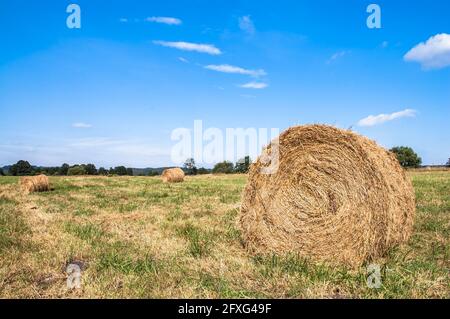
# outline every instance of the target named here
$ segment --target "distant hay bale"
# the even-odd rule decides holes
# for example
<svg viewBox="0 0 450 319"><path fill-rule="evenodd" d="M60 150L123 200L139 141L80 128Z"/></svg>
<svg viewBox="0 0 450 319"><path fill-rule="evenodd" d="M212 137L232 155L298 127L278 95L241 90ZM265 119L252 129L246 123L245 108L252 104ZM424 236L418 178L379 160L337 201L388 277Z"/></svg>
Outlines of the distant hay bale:
<svg viewBox="0 0 450 319"><path fill-rule="evenodd" d="M174 183L183 182L184 180L185 174L183 170L179 168L174 168L170 169L167 169L163 171L162 175L162 179L164 183Z"/></svg>
<svg viewBox="0 0 450 319"><path fill-rule="evenodd" d="M49 186L49 181L47 176L43 175L39 175L37 176L31 176L21 177L19 182L21 187L24 191L28 193L49 191L50 187Z"/></svg>
<svg viewBox="0 0 450 319"><path fill-rule="evenodd" d="M279 140L279 168L273 175L266 175L261 172L261 168L265 167L261 158L250 168L248 183L244 191L239 221L244 242L250 252L258 254L275 253L294 253L314 261L357 267L364 262L382 256L390 247L408 240L411 234L415 212L415 199L412 184L394 156L371 140L351 132L324 125L295 126L281 134ZM270 144L265 152L270 155L273 148Z"/></svg>

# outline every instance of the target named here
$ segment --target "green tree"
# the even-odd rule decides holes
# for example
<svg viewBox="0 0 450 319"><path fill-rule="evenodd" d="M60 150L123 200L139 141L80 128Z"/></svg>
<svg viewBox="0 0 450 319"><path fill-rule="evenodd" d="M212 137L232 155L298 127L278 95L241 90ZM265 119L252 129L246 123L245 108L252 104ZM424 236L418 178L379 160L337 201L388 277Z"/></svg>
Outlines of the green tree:
<svg viewBox="0 0 450 319"><path fill-rule="evenodd" d="M449 158L446 164L447 167L450 167L450 158Z"/></svg>
<svg viewBox="0 0 450 319"><path fill-rule="evenodd" d="M126 167L122 166L119 166L114 168L114 173L117 175L121 176L125 176L127 175L127 171Z"/></svg>
<svg viewBox="0 0 450 319"><path fill-rule="evenodd" d="M133 169L131 168L127 168L126 171L127 171L127 175L130 176L134 176Z"/></svg>
<svg viewBox="0 0 450 319"><path fill-rule="evenodd" d="M86 175L97 175L98 173L96 168L94 164L86 164L88 165L83 165L84 168L86 172Z"/></svg>
<svg viewBox="0 0 450 319"><path fill-rule="evenodd" d="M108 172L104 167L100 167L98 170L98 174L104 176L108 175Z"/></svg>
<svg viewBox="0 0 450 319"><path fill-rule="evenodd" d="M422 162L421 158L417 155L411 147L400 146L398 147L393 147L390 151L394 153L399 161L400 165L406 168L415 168L420 166Z"/></svg>
<svg viewBox="0 0 450 319"><path fill-rule="evenodd" d="M234 168L233 163L227 161L223 161L225 162L218 163L215 165L212 171L213 174L229 174L233 173Z"/></svg>
<svg viewBox="0 0 450 319"><path fill-rule="evenodd" d="M86 171L84 167L80 165L76 165L70 168L69 167L68 174L70 176L75 176L86 175Z"/></svg>
<svg viewBox="0 0 450 319"><path fill-rule="evenodd" d="M11 166L10 170L10 174L14 176L22 176L31 175L33 171L32 167L28 161L20 160L15 164Z"/></svg>
<svg viewBox="0 0 450 319"><path fill-rule="evenodd" d="M5 174L2 168L0 168L0 176L5 176Z"/></svg>
<svg viewBox="0 0 450 319"><path fill-rule="evenodd" d="M248 172L250 167L251 161L249 156L246 156L245 158L238 160L236 164L235 165L235 172L238 173L246 173Z"/></svg>
<svg viewBox="0 0 450 319"><path fill-rule="evenodd" d="M198 170L197 169L195 162L196 161L192 158L188 158L185 162L183 167L187 175L197 175Z"/></svg>
<svg viewBox="0 0 450 319"><path fill-rule="evenodd" d="M59 174L64 176L68 174L68 171L70 167L69 164L65 163L63 164L62 165L59 170Z"/></svg>

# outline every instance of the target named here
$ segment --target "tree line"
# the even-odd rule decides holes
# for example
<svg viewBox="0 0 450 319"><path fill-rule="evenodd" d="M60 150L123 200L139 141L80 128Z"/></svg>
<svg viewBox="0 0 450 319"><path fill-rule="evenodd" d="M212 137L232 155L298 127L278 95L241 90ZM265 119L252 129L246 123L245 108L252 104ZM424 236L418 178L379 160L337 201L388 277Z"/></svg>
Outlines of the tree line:
<svg viewBox="0 0 450 319"><path fill-rule="evenodd" d="M208 174L208 173L219 174L245 173L247 173L249 169L251 164L251 160L249 156L247 156L237 161L234 165L231 161L224 161L216 164L211 171L205 168L197 168L193 158L188 158L184 164L183 169L187 175Z"/></svg>
<svg viewBox="0 0 450 319"><path fill-rule="evenodd" d="M107 176L105 175L133 176L133 169L122 166L106 169L101 166L98 170L94 164L79 164L70 166L69 164L65 163L58 167L42 167L32 166L28 161L20 160L17 163L9 167L8 175L15 176L26 176L42 174L49 175L71 176L84 175L100 175ZM1 168L0 170L0 175L6 175Z"/></svg>
<svg viewBox="0 0 450 319"><path fill-rule="evenodd" d="M88 175L94 175L109 176L113 175L122 176L134 176L133 169L122 166L118 166L107 169L103 167L98 168L93 164L80 164L71 166L66 163L59 167L41 167L33 166L27 161L21 160L8 168L8 175L17 176L37 175L38 174L67 176ZM224 161L216 164L211 170L203 167L197 168L194 158L187 159L183 165L183 169L187 175L192 175L209 174L209 173L218 174L247 173L252 161L248 155L234 163L228 161ZM422 164L422 160L411 147L400 146L391 148L389 151L395 154L401 166L408 168L417 168ZM149 170L146 176L156 176L162 173L157 170ZM0 177L7 174L0 168ZM450 157L445 165L450 167Z"/></svg>

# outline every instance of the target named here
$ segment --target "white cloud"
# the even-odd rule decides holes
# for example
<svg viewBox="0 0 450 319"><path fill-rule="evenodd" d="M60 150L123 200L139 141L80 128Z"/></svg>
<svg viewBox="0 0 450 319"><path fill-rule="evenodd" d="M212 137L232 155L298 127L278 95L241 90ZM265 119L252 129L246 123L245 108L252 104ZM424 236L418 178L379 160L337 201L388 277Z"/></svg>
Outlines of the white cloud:
<svg viewBox="0 0 450 319"><path fill-rule="evenodd" d="M119 21L123 23L127 23L128 21L128 19L126 18L120 18Z"/></svg>
<svg viewBox="0 0 450 319"><path fill-rule="evenodd" d="M151 22L160 23L170 25L181 25L182 23L182 21L180 19L172 17L150 17L146 19L146 21Z"/></svg>
<svg viewBox="0 0 450 319"><path fill-rule="evenodd" d="M246 69L239 67L226 64L221 64L223 65L209 65L205 66L206 69L213 70L219 72L236 74L240 74L249 75L254 77L265 76L267 73L262 69L254 70Z"/></svg>
<svg viewBox="0 0 450 319"><path fill-rule="evenodd" d="M189 51L194 51L202 53L206 53L212 55L220 55L222 52L217 48L213 45L207 44L201 44L185 42L177 42L157 41L153 41L154 44L159 45L166 47L175 48L180 50Z"/></svg>
<svg viewBox="0 0 450 319"><path fill-rule="evenodd" d="M91 128L92 126L93 125L81 122L76 122L78 123L73 123L72 126L74 128Z"/></svg>
<svg viewBox="0 0 450 319"><path fill-rule="evenodd" d="M60 139L53 140L47 139L41 141L35 140L32 145L20 143L21 142L0 144L0 157L5 159L4 163L13 163L22 158L25 158L33 164L38 165L60 165L65 162L73 164L82 163L93 163L99 166L112 166L123 165L131 167L166 166L171 165L171 161L170 157L171 151L170 147L165 147L157 146L149 141L137 139L116 139L101 137L91 137L93 138L76 139L72 140Z"/></svg>
<svg viewBox="0 0 450 319"><path fill-rule="evenodd" d="M340 58L345 56L346 55L350 53L350 51L340 51L335 53L327 60L327 64L329 64Z"/></svg>
<svg viewBox="0 0 450 319"><path fill-rule="evenodd" d="M405 117L415 117L416 113L416 111L411 109L405 109L405 110L388 114L371 115L367 117L362 119L358 122L358 126L373 126L384 123L388 121L392 121L392 120Z"/></svg>
<svg viewBox="0 0 450 319"><path fill-rule="evenodd" d="M261 82L250 82L239 86L242 88L255 89L263 89L268 87L268 84Z"/></svg>
<svg viewBox="0 0 450 319"><path fill-rule="evenodd" d="M178 57L178 60L184 63L188 63L190 62L186 59L182 57Z"/></svg>
<svg viewBox="0 0 450 319"><path fill-rule="evenodd" d="M249 15L238 18L240 19L239 20L239 26L241 30L249 34L254 34L255 32L255 28L254 24Z"/></svg>
<svg viewBox="0 0 450 319"><path fill-rule="evenodd" d="M425 42L420 43L414 47L408 52L404 55L404 60L408 62L417 62L421 64L423 68L428 69L436 69L445 67L450 66L450 34L442 33L431 37Z"/></svg>

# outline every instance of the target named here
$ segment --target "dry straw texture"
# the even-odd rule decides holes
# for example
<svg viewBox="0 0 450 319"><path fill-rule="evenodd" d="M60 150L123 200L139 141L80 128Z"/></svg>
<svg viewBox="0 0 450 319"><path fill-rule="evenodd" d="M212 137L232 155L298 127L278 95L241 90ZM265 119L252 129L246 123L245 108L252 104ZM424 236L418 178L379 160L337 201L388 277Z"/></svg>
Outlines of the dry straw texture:
<svg viewBox="0 0 450 319"><path fill-rule="evenodd" d="M47 176L43 175L39 175L37 176L33 176L21 177L19 182L21 187L24 191L29 193L36 192L41 192L48 191L49 189L49 181Z"/></svg>
<svg viewBox="0 0 450 319"><path fill-rule="evenodd" d="M183 182L184 180L185 174L183 170L179 168L171 168L173 169L168 169L164 170L162 174L162 178L163 182L168 183L174 183Z"/></svg>
<svg viewBox="0 0 450 319"><path fill-rule="evenodd" d="M415 199L412 185L393 154L380 147L374 142L353 132L322 125L295 126L281 134L279 140L279 168L275 174L265 175L261 173L262 163L260 158L251 168L241 207L240 224L244 240L248 249L254 253L296 253L304 257L317 261L354 267L360 266L364 262L382 256L390 247L408 240L411 234L415 212ZM265 151L270 154L272 149L270 145Z"/></svg>

